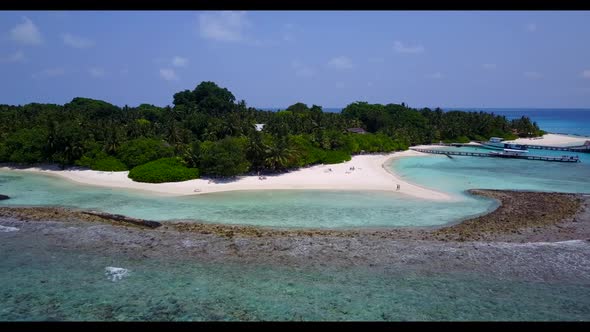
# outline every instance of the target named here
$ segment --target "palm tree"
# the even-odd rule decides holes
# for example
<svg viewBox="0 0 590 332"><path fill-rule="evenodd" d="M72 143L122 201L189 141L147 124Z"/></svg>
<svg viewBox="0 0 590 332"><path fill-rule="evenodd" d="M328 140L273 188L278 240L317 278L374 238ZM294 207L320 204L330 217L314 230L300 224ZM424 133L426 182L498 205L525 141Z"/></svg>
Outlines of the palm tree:
<svg viewBox="0 0 590 332"><path fill-rule="evenodd" d="M248 145L246 151L247 158L250 160L254 169L258 170L264 167L266 157L266 153L269 148L266 144L262 141L261 136L258 132L251 133L248 141Z"/></svg>
<svg viewBox="0 0 590 332"><path fill-rule="evenodd" d="M70 164L81 157L84 153L84 149L80 141L73 141L68 145L64 148L64 152L63 153L64 157L62 166L64 166L64 164Z"/></svg>
<svg viewBox="0 0 590 332"><path fill-rule="evenodd" d="M185 144L187 145L182 145L179 155L182 155L183 158L190 168L191 167L199 167L200 151L199 143L198 142L191 145Z"/></svg>
<svg viewBox="0 0 590 332"><path fill-rule="evenodd" d="M109 131L109 134L108 134L106 139L104 148L105 152L106 152L112 155L116 154L121 144L122 139L121 138L120 132L115 127L113 130Z"/></svg>
<svg viewBox="0 0 590 332"><path fill-rule="evenodd" d="M179 128L177 126L175 121L170 121L168 125L166 138L169 143L173 145L177 145L181 140Z"/></svg>
<svg viewBox="0 0 590 332"><path fill-rule="evenodd" d="M269 168L274 171L285 169L289 164L292 160L298 156L298 151L288 146L284 140L281 140L278 144L274 144L266 149L265 165Z"/></svg>
<svg viewBox="0 0 590 332"><path fill-rule="evenodd" d="M59 125L58 123L54 121L50 121L48 125L48 133L46 147L47 151L46 151L49 156L53 154L57 149L57 147L59 143Z"/></svg>

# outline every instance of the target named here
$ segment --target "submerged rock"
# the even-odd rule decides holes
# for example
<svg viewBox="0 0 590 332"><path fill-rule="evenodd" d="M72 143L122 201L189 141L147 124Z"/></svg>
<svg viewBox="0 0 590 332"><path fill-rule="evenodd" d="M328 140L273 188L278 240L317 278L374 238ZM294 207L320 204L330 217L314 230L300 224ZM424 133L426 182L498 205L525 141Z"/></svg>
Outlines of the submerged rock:
<svg viewBox="0 0 590 332"><path fill-rule="evenodd" d="M156 228L162 226L159 222L147 220L128 217L123 215L106 213L102 212L92 211L82 211L83 214L91 215L96 216L112 221L116 221L134 224L140 226L152 228Z"/></svg>
<svg viewBox="0 0 590 332"><path fill-rule="evenodd" d="M0 200L6 200L10 198L9 196L4 195L0 194Z"/></svg>
<svg viewBox="0 0 590 332"><path fill-rule="evenodd" d="M561 223L577 217L585 203L578 194L505 190L471 189L467 193L497 200L501 203L497 209L490 213L466 220L458 224L436 230L432 233L436 236L450 236L451 239L460 241L483 240L488 240L506 235L513 236L523 235L526 230L532 230L536 228L554 226L562 229Z"/></svg>

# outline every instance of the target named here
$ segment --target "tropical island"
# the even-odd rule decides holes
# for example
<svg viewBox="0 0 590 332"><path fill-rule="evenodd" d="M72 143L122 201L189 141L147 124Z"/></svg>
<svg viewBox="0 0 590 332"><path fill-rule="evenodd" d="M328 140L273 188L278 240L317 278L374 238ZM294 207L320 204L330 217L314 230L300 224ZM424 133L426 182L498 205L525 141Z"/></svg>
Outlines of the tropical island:
<svg viewBox="0 0 590 332"><path fill-rule="evenodd" d="M173 95L173 106L160 107L146 104L135 107L119 107L103 101L79 97L64 105L34 103L21 106L0 105L0 162L23 165L45 163L55 163L64 168L71 166L86 167L96 171L129 171L128 177L137 182L159 183L183 181L202 177L221 178L247 174L269 175L312 165L336 164L351 160L352 155L408 150L409 146L442 142L468 142L472 140L486 140L495 135L507 139L541 136L544 132L527 117L508 121L505 117L481 112L443 111L439 109L413 109L404 104L370 104L366 102L356 102L348 105L339 113L323 112L321 106L297 103L277 112L261 110L246 106L245 100L238 101L230 91L212 82L202 82L191 91L186 89Z"/></svg>
<svg viewBox="0 0 590 332"><path fill-rule="evenodd" d="M323 112L320 106L298 103L279 111L258 110L236 101L232 93L211 82L202 82L195 89L174 94L174 106L119 107L100 100L77 98L64 105L38 104L0 107L0 194L0 232L7 241L0 242L1 249L8 254L3 275L9 287L1 289L10 309L0 315L1 319L179 320L354 319L394 320L406 317L489 319L545 318L574 320L587 317L586 290L590 228L590 199L583 181L573 188L571 180L584 174L586 168L570 171L569 164L559 167L570 176L558 184L557 192L507 190L541 182L542 191L548 191L539 176L526 179L508 159L500 161L517 176L499 172L484 158L461 157L461 161L419 152L418 148L446 148L442 143L467 144L453 149L474 149L470 142L499 137L526 145L542 136L543 141L572 144L586 138L545 133L527 117L510 120L490 113L415 109L403 104L351 103L339 113ZM414 166L420 169L471 167L468 182L461 182L461 173L437 173L448 188L409 179L398 173L394 163L415 162L416 158L437 163ZM418 301L429 314L392 310L390 304L399 292L408 292L403 301ZM369 308L353 309L352 291L364 298L386 293L384 299L367 301ZM505 190L484 189L500 175L508 180L523 179L521 185L498 185ZM71 271L75 271L74 279L98 285L81 291L59 288L71 284ZM489 312L454 299L458 296L483 302ZM482 171L491 170L477 186L470 182ZM256 286L262 280L271 280L270 293ZM344 297L326 297L325 285ZM497 304L491 294L512 294ZM214 192L243 191L235 196L217 196ZM530 162L533 172L544 170L540 162ZM309 301L315 292L323 294L321 300ZM103 305L86 297L107 299ZM256 309L248 309L247 301L255 301ZM438 291L441 303L430 301ZM503 311L507 305L525 309ZM24 255L35 260L22 265ZM451 303L451 312L440 311Z"/></svg>
<svg viewBox="0 0 590 332"><path fill-rule="evenodd" d="M588 64L590 27L590 13L576 12L346 11L200 11L0 11L2 88L0 100L0 322L21 321L590 321L590 68Z"/></svg>

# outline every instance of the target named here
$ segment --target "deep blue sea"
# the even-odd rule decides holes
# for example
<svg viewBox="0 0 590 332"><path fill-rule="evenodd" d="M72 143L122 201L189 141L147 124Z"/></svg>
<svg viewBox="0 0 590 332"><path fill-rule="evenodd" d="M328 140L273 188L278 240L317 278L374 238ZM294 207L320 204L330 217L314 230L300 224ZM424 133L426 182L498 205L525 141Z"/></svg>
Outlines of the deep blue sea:
<svg viewBox="0 0 590 332"><path fill-rule="evenodd" d="M590 109L561 109L556 108L552 109L546 108L541 109L539 108L442 108L446 111L452 110L473 111L482 111L505 116L509 120L522 117L527 116L537 123L541 129L551 133L569 134L573 135L590 136ZM324 108L323 111L336 113L341 111L343 108ZM286 108L262 108L265 110L272 110L274 111Z"/></svg>

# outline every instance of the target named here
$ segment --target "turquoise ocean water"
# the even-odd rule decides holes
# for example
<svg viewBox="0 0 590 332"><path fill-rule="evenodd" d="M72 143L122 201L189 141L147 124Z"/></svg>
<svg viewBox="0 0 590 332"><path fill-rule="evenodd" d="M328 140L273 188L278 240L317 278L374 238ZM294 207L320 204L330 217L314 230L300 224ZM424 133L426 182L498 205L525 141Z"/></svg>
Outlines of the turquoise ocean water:
<svg viewBox="0 0 590 332"><path fill-rule="evenodd" d="M206 321L264 320L268 321L295 320L362 320L381 321L446 320L538 320L543 321L590 320L590 285L582 283L534 282L523 280L500 280L491 275L468 273L425 274L393 269L350 267L301 268L285 266L266 266L242 264L211 264L180 260L142 259L131 259L122 253L107 255L100 251L88 252L65 251L41 236L34 240L14 233L0 233L3 257L0 261L0 321L57 320L109 321L120 320L177 321L181 320ZM105 266L119 266L129 269L128 276L114 282L105 276Z"/></svg>
<svg viewBox="0 0 590 332"><path fill-rule="evenodd" d="M572 153L560 151L536 150L529 150L529 154L552 156L572 155L579 156L581 163L546 162L526 160L495 158L485 158L462 156L453 156L449 159L447 156L435 155L424 157L411 157L398 159L392 166L397 174L408 181L435 189L460 195L466 190L474 188L487 189L504 189L584 193L590 193L590 154L584 153ZM449 147L439 148L439 150L482 152L486 153L491 150L481 148L463 147L459 148Z"/></svg>
<svg viewBox="0 0 590 332"><path fill-rule="evenodd" d="M553 281L532 282L526 278L500 279L492 275L457 272L450 265L446 273L424 273L382 268L340 267L304 268L277 265L269 266L205 263L160 259L132 259L123 253L107 254L100 250L65 251L48 237L17 231L0 233L0 320L586 320L590 319L590 284ZM344 228L398 226L438 226L488 211L496 206L496 202L467 196L464 190L472 188L514 189L570 192L590 192L590 154L580 154L583 163L574 164L488 158L432 156L401 158L389 166L409 181L453 194L458 200L453 203L436 203L405 197L396 193L304 191L238 192L185 197L165 197L147 193L76 185L58 178L11 171L0 171L0 193L13 197L0 205L57 205L99 210L155 220L194 219L202 221L282 227L311 227ZM130 275L115 283L104 276L105 266L121 266L130 269ZM555 128L583 128L577 121L568 125L556 123ZM564 152L534 151L539 154L560 155ZM573 133L586 133L577 129Z"/></svg>

